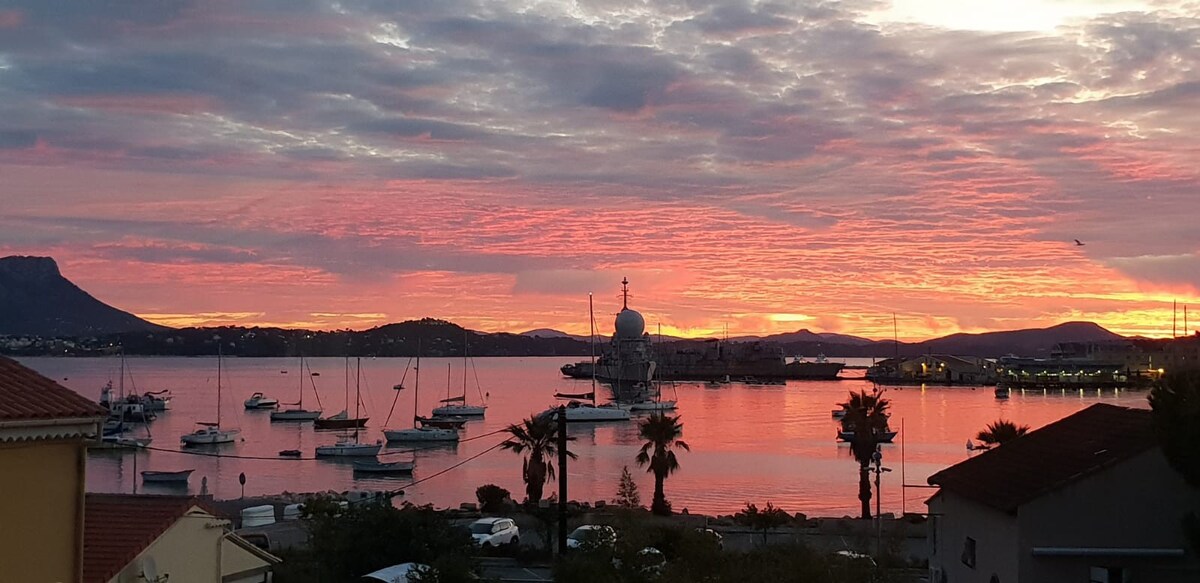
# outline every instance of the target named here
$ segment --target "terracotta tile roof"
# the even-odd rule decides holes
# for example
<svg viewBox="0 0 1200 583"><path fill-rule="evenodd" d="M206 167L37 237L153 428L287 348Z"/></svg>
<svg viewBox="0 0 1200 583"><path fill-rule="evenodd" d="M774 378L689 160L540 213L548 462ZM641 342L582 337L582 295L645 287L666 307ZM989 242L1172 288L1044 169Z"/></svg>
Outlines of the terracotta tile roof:
<svg viewBox="0 0 1200 583"><path fill-rule="evenodd" d="M1096 404L1079 412L932 475L928 480L930 484L1007 513L1015 512L1018 507L1058 488L1141 453L1157 445L1150 411L1103 404Z"/></svg>
<svg viewBox="0 0 1200 583"><path fill-rule="evenodd" d="M0 421L101 417L107 416L107 411L97 403L91 401L9 358L0 357Z"/></svg>
<svg viewBox="0 0 1200 583"><path fill-rule="evenodd" d="M127 566L191 508L200 504L196 498L185 496L173 496L87 493L85 501L84 522L83 583L105 583Z"/></svg>

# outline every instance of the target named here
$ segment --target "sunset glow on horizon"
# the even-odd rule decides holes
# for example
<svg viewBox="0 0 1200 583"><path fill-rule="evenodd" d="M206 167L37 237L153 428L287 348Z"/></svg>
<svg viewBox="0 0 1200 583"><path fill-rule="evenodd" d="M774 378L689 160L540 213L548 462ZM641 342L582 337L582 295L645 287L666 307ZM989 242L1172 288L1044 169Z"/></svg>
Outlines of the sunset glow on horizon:
<svg viewBox="0 0 1200 583"><path fill-rule="evenodd" d="M775 333L807 329L890 340L895 319L901 341L1087 320L1128 335L1171 336L1174 304L1200 307L1200 3L1024 0L1015 4L928 1L791 3L739 2L429 2L401 8L359 2L56 4L17 0L0 12L0 253L55 257L64 275L104 302L170 326L255 325L340 330L432 316L493 333L545 328L588 334L588 293L594 293L598 332L610 333L624 276L650 333L690 337Z"/></svg>

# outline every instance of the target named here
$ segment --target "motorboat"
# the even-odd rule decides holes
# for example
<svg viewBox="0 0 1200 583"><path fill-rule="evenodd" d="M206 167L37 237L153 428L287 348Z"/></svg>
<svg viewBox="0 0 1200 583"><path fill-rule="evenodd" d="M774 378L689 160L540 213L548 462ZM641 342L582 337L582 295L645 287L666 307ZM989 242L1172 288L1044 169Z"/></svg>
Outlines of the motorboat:
<svg viewBox="0 0 1200 583"><path fill-rule="evenodd" d="M144 471L140 472L144 483L181 484L187 484L190 475L195 469L185 469L187 470L167 471Z"/></svg>
<svg viewBox="0 0 1200 583"><path fill-rule="evenodd" d="M279 404L278 400L273 398L267 397L261 392L255 392L252 396L244 401L244 407L248 410L273 409L277 408Z"/></svg>
<svg viewBox="0 0 1200 583"><path fill-rule="evenodd" d="M373 457L377 455L382 447L382 443L378 441L374 443L364 443L360 442L354 437L349 437L338 440L335 444L316 447L315 454L319 457Z"/></svg>
<svg viewBox="0 0 1200 583"><path fill-rule="evenodd" d="M843 407L844 408L832 409L832 418L840 420L845 418L849 410Z"/></svg>
<svg viewBox="0 0 1200 583"><path fill-rule="evenodd" d="M160 390L162 391L148 392L143 393L142 398L143 406L146 411L157 412L162 412L170 409L170 404L173 397L170 390Z"/></svg>
<svg viewBox="0 0 1200 583"><path fill-rule="evenodd" d="M1010 398L1011 389L1007 387L997 387L994 391L995 398L1000 399L1006 399Z"/></svg>
<svg viewBox="0 0 1200 583"><path fill-rule="evenodd" d="M219 423L198 422L200 427L191 433L181 436L181 441L183 445L212 445L236 442L236 438L240 431L235 429L227 430L220 428Z"/></svg>
<svg viewBox="0 0 1200 583"><path fill-rule="evenodd" d="M353 466L354 472L358 473L381 474L385 475L394 474L411 474L415 466L415 461L378 462L380 461L354 461Z"/></svg>
<svg viewBox="0 0 1200 583"><path fill-rule="evenodd" d="M302 452L298 449L279 450L278 454L280 457L284 457L297 458L302 456Z"/></svg>

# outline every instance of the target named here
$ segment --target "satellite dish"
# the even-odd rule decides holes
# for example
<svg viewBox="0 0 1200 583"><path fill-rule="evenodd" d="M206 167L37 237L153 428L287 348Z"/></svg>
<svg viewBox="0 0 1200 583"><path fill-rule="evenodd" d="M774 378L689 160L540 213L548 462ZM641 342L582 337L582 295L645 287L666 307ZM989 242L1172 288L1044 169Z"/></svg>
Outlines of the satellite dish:
<svg viewBox="0 0 1200 583"><path fill-rule="evenodd" d="M158 583L158 573L156 563L153 557L147 556L142 561L142 577L147 581L153 583Z"/></svg>

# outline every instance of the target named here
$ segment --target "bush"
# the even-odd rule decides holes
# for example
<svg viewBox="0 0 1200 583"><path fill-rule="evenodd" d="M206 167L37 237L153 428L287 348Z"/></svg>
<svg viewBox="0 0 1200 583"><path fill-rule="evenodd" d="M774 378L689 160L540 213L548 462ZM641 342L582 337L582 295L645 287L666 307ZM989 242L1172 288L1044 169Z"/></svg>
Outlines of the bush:
<svg viewBox="0 0 1200 583"><path fill-rule="evenodd" d="M511 503L511 494L508 490L493 484L487 484L477 488L476 495L481 511L486 512L500 512L506 509Z"/></svg>

